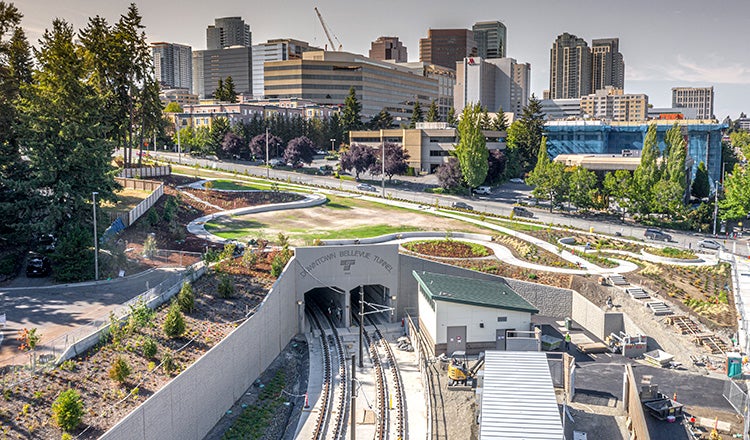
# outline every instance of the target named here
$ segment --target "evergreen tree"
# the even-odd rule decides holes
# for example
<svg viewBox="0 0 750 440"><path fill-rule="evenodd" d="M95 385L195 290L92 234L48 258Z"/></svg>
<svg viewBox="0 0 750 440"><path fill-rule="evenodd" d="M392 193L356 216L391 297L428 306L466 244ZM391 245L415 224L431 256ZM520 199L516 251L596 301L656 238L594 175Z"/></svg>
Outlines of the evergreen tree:
<svg viewBox="0 0 750 440"><path fill-rule="evenodd" d="M456 126L458 122L455 113L455 109L456 108L452 107L448 110L447 117L447 121L448 125L455 127Z"/></svg>
<svg viewBox="0 0 750 440"><path fill-rule="evenodd" d="M349 93L344 102L344 106L341 117L341 124L346 137L348 135L349 131L361 129L362 125L360 111L361 113L361 105L357 99L354 86L349 88ZM341 142L346 142L349 140L341 138Z"/></svg>
<svg viewBox="0 0 750 440"><path fill-rule="evenodd" d="M225 81L224 86L224 100L231 103L235 103L238 101L237 94L235 90L235 86L232 77L228 76Z"/></svg>
<svg viewBox="0 0 750 440"><path fill-rule="evenodd" d="M226 101L227 99L226 88L225 90L224 82L222 78L219 78L216 90L214 92L214 98L218 101Z"/></svg>
<svg viewBox="0 0 750 440"><path fill-rule="evenodd" d="M698 165L695 177L693 181L692 190L691 192L693 197L701 200L708 197L710 193L710 187L708 173L704 162L702 160Z"/></svg>
<svg viewBox="0 0 750 440"><path fill-rule="evenodd" d="M457 129L459 138L459 142L455 149L455 156L459 162L464 180L469 188L474 188L483 183L487 175L488 169L488 151L486 147L486 139L480 128L481 107L477 104L470 104L465 107Z"/></svg>
<svg viewBox="0 0 750 440"><path fill-rule="evenodd" d="M489 130L493 129L493 123L492 119L489 115L488 111L486 107L483 107L480 119L480 125L483 131L484 130Z"/></svg>
<svg viewBox="0 0 750 440"><path fill-rule="evenodd" d="M432 101L429 107L426 117L426 121L429 122L436 122L440 121L439 109L435 100L432 100Z"/></svg>
<svg viewBox="0 0 750 440"><path fill-rule="evenodd" d="M546 137L542 137L538 151L535 167L529 174L527 181L528 184L534 186L532 193L537 198L550 200L550 213L556 204L562 202L565 196L569 192L567 177L562 163L552 162L547 154L546 141Z"/></svg>
<svg viewBox="0 0 750 440"><path fill-rule="evenodd" d="M92 192L98 191L100 200L114 200L115 180L111 160L113 145L107 138L108 129L104 109L104 102L93 87L86 82L89 75L80 52L75 49L72 26L61 20L54 20L52 30L46 30L39 43L40 47L36 52L37 68L33 75L34 81L22 87L20 123L22 144L31 166L30 179L36 189L29 207L34 226L38 231L62 235L63 229L74 229L90 221Z"/></svg>
<svg viewBox="0 0 750 440"><path fill-rule="evenodd" d="M508 125L504 110L502 106L500 106L497 112L496 116L493 121L492 129L498 131L505 131L508 129Z"/></svg>
<svg viewBox="0 0 750 440"><path fill-rule="evenodd" d="M416 123L425 121L424 120L423 114L419 100L416 100L414 104L412 114L410 120L409 128L416 128Z"/></svg>
<svg viewBox="0 0 750 440"><path fill-rule="evenodd" d="M543 132L544 122L544 114L541 109L541 102L532 94L527 105L523 108L521 116L519 120L521 130L517 134L515 147L518 151L519 157L521 164L523 170L530 170L534 167Z"/></svg>
<svg viewBox="0 0 750 440"><path fill-rule="evenodd" d="M374 130L385 129L391 128L393 124L393 118L391 114L384 108L377 114L377 115L373 117L369 124L370 129Z"/></svg>

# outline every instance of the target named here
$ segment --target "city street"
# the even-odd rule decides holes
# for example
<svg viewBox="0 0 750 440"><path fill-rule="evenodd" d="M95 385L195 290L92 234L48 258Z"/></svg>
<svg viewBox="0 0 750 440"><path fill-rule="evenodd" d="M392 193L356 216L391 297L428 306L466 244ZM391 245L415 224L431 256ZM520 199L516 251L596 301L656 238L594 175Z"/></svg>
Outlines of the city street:
<svg viewBox="0 0 750 440"><path fill-rule="evenodd" d="M386 178L386 195L432 206L437 202L442 206L448 206L457 201L468 203L475 211L491 213L506 216L510 215L513 204L519 198L528 198L531 188L523 184L506 183L501 186L493 188L493 194L486 196L462 197L461 196L425 193L424 189L429 186L437 186L437 181L434 175L416 177L397 176L397 184L389 184ZM202 167L226 170L261 177L267 177L302 184L333 187L357 192L356 181L340 180L330 176L319 176L290 171L268 168L240 161L226 161L196 158L186 154L162 152L148 152L153 156L190 166L197 164ZM612 235L618 233L625 237L644 239L645 226L637 225L633 223L599 217L563 213L556 211L552 213L541 207L528 207L534 214L534 219L544 223L558 225ZM672 238L671 246L698 249L698 242L710 235L668 230ZM720 239L728 252L744 257L750 256L750 245L747 239ZM379 176L369 181L377 188L377 193L362 191L368 195L382 194ZM311 166L316 167L324 164L333 165L333 161L318 159ZM362 175L363 181L372 176Z"/></svg>

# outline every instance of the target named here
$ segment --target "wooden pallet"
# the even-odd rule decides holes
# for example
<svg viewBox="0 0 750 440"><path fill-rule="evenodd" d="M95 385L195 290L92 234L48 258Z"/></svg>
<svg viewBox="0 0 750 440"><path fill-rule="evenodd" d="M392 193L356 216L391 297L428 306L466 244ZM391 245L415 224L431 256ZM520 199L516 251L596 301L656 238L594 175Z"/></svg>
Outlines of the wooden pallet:
<svg viewBox="0 0 750 440"><path fill-rule="evenodd" d="M670 325L673 325L682 334L698 335L700 332L700 327L689 317L685 315L677 315L666 318L666 322Z"/></svg>
<svg viewBox="0 0 750 440"><path fill-rule="evenodd" d="M618 274L613 274L608 277L610 281L613 285L629 285L630 283L626 281L626 279L622 276Z"/></svg>
<svg viewBox="0 0 750 440"><path fill-rule="evenodd" d="M713 354L723 354L729 349L728 345L720 338L713 334L705 334L701 335L697 335L694 339L694 343L702 346L709 350Z"/></svg>
<svg viewBox="0 0 750 440"><path fill-rule="evenodd" d="M628 288L624 290L633 298L636 299L646 299L650 298L650 296L644 289L640 288Z"/></svg>

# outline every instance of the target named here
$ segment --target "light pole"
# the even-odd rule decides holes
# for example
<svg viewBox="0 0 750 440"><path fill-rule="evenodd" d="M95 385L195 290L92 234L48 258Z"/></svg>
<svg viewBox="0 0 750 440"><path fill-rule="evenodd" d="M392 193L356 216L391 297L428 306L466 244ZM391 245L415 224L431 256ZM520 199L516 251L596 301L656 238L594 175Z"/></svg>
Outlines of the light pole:
<svg viewBox="0 0 750 440"><path fill-rule="evenodd" d="M302 306L304 305L304 301L302 300L297 300L298 310L299 317L298 318L298 334L303 332L302 331L302 322L303 318L302 311Z"/></svg>
<svg viewBox="0 0 750 440"><path fill-rule="evenodd" d="M92 198L93 202L92 206L93 210L93 230L95 249L95 281L98 281L99 274L98 263L98 240L97 231L96 200L96 196L99 192L92 192Z"/></svg>
<svg viewBox="0 0 750 440"><path fill-rule="evenodd" d="M331 138L330 140L331 144L331 152L332 154L335 150L335 145L334 145L336 140L335 138Z"/></svg>
<svg viewBox="0 0 750 440"><path fill-rule="evenodd" d="M382 193L382 197L385 198L385 165L384 161L385 157L385 147L383 134L383 130L381 128L380 132L381 148L381 181Z"/></svg>
<svg viewBox="0 0 750 440"><path fill-rule="evenodd" d="M713 218L713 235L716 236L717 217L718 213L718 200L719 182L715 180L715 200Z"/></svg>
<svg viewBox="0 0 750 440"><path fill-rule="evenodd" d="M178 163L182 164L181 163L181 148L180 135L179 118L179 114L175 116L175 123L177 135L178 149Z"/></svg>
<svg viewBox="0 0 750 440"><path fill-rule="evenodd" d="M269 152L269 130L270 129L266 128L266 159L267 175L267 179L270 179L270 175Z"/></svg>

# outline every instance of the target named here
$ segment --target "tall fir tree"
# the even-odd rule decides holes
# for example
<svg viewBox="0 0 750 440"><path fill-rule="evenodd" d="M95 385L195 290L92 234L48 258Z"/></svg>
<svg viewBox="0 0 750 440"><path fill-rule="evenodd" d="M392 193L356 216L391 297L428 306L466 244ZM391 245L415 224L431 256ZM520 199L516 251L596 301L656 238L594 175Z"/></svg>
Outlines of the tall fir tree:
<svg viewBox="0 0 750 440"><path fill-rule="evenodd" d="M426 122L438 122L440 119L439 111L436 100L432 100L427 112L426 119L425 117Z"/></svg>
<svg viewBox="0 0 750 440"><path fill-rule="evenodd" d="M424 120L423 112L419 100L416 100L413 106L412 113L409 126L411 128L416 128L416 123L423 122Z"/></svg>
<svg viewBox="0 0 750 440"><path fill-rule="evenodd" d="M708 173L704 162L702 160L698 165L695 177L693 181L691 194L698 199L703 199L708 197L710 193L710 187Z"/></svg>
<svg viewBox="0 0 750 440"><path fill-rule="evenodd" d="M454 107L450 107L447 114L446 121L449 125L455 127L458 123L455 112L455 108Z"/></svg>
<svg viewBox="0 0 750 440"><path fill-rule="evenodd" d="M226 90L224 84L224 80L221 78L219 78L216 90L214 92L214 98L218 101L226 101Z"/></svg>
<svg viewBox="0 0 750 440"><path fill-rule="evenodd" d="M494 119L493 120L492 129L498 131L505 131L508 129L508 125L506 116L502 106L500 106Z"/></svg>
<svg viewBox="0 0 750 440"><path fill-rule="evenodd" d="M231 76L228 76L225 81L224 85L225 89L225 101L232 103L236 103L238 99L237 94L235 88L234 82Z"/></svg>
<svg viewBox="0 0 750 440"><path fill-rule="evenodd" d="M341 143L348 143L348 136L349 131L360 129L362 127L361 114L360 115L362 107L356 96L356 89L352 86L349 90L348 96L345 98L343 110L341 116L341 124L343 128L344 135L347 139L341 139Z"/></svg>

